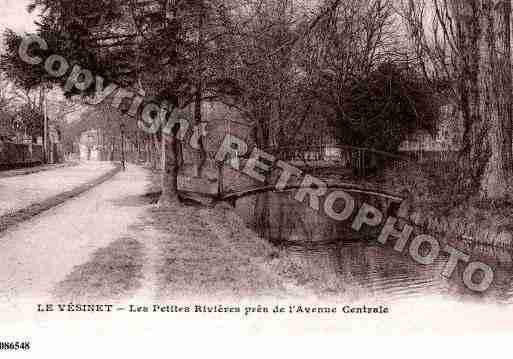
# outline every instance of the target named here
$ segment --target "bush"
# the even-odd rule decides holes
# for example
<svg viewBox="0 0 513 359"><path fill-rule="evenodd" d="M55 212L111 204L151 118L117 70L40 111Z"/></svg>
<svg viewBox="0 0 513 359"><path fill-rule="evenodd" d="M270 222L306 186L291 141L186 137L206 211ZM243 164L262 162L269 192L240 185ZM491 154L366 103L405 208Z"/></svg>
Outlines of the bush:
<svg viewBox="0 0 513 359"><path fill-rule="evenodd" d="M433 132L436 128L436 121L438 117L438 102L435 94L416 74L407 67L402 68L394 63L384 63L363 79L354 79L346 91L350 93L343 112L338 114L336 121L337 137L344 144L375 149L392 153L396 153L400 145L409 134L421 129Z"/></svg>

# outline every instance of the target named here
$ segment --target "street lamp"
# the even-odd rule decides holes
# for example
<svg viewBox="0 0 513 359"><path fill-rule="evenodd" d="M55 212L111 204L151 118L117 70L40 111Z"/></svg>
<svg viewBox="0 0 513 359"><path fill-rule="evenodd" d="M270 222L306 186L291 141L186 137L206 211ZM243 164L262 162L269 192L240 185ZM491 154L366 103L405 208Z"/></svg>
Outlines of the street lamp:
<svg viewBox="0 0 513 359"><path fill-rule="evenodd" d="M121 137L121 162L123 170L124 172L126 169L125 160L125 156L124 139L125 125L122 121L120 125Z"/></svg>

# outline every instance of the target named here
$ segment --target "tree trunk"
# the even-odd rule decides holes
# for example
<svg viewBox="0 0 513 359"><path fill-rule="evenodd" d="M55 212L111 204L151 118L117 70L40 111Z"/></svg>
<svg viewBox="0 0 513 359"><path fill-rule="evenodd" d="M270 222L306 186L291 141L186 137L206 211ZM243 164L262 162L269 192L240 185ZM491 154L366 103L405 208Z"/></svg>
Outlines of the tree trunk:
<svg viewBox="0 0 513 359"><path fill-rule="evenodd" d="M509 33L509 26L503 23L504 17L505 0L483 0L481 23L483 34L481 39L480 52L480 88L483 93L481 97L481 111L487 131L487 137L489 149L489 156L481 183L481 196L488 199L497 199L504 198L507 193L507 169L511 156L507 154L506 137L505 131L511 120L511 76L505 76L506 72L511 73L511 63ZM503 34L507 27L508 34Z"/></svg>
<svg viewBox="0 0 513 359"><path fill-rule="evenodd" d="M196 92L195 99L194 115L195 123L195 131L199 132L197 135L198 141L197 146L198 144L197 150L196 148L197 154L196 162L194 165L194 177L202 177L203 170L206 163L207 157L207 153L205 148L204 133L204 125L202 121L202 116L201 109L202 103L201 96L202 98L201 89L201 85L198 85L197 94Z"/></svg>
<svg viewBox="0 0 513 359"><path fill-rule="evenodd" d="M162 163L162 194L159 200L159 206L164 207L173 205L179 201L178 194L178 176L180 168L183 163L183 157L181 147L181 143L177 138L179 126L175 125L169 134L162 134L162 145L161 149Z"/></svg>
<svg viewBox="0 0 513 359"><path fill-rule="evenodd" d="M152 157L150 145L150 140L147 136L144 141L145 145L145 153L146 157L145 159L146 165L150 165L152 160Z"/></svg>
<svg viewBox="0 0 513 359"><path fill-rule="evenodd" d="M141 147L140 143L139 134L137 130L135 133L135 149L136 153L135 160L136 164L140 164L141 151Z"/></svg>
<svg viewBox="0 0 513 359"><path fill-rule="evenodd" d="M503 89L503 111L505 115L503 128L504 130L504 146L506 166L505 167L509 176L513 173L513 85L511 47L511 22L512 0L502 0L502 6L496 7L499 30L499 47L498 51L501 74L500 78Z"/></svg>
<svg viewBox="0 0 513 359"><path fill-rule="evenodd" d="M158 166L159 161L158 160L159 158L158 153L159 143L156 135L152 135L151 142L152 159L151 164L152 169L157 170L155 169L159 169L159 164Z"/></svg>
<svg viewBox="0 0 513 359"><path fill-rule="evenodd" d="M510 21L511 0L469 0L465 1L453 0L451 4L453 14L458 24L456 39L459 52L459 88L461 104L465 121L464 148L462 159L465 174L479 189L480 196L485 199L497 199L505 197L507 193L507 171L511 161L511 99L512 95Z"/></svg>
<svg viewBox="0 0 513 359"><path fill-rule="evenodd" d="M178 202L178 182L177 180L180 163L179 158L179 149L178 151L179 142L174 134L162 135L162 154L161 152L162 160L162 194L159 200L159 207L168 207Z"/></svg>
<svg viewBox="0 0 513 359"><path fill-rule="evenodd" d="M270 192L265 192L256 196L254 214L255 212L254 221L254 227L263 238L267 239L271 239L271 229L270 206Z"/></svg>
<svg viewBox="0 0 513 359"><path fill-rule="evenodd" d="M198 29L197 52L196 75L196 88L194 106L194 121L196 130L199 131L198 136L198 143L196 163L194 165L194 177L202 177L203 169L206 163L207 157L204 140L204 127L202 115L203 77L203 33L204 19L203 15L204 11L202 5L200 5L200 14L198 18Z"/></svg>
<svg viewBox="0 0 513 359"><path fill-rule="evenodd" d="M261 149L266 149L270 146L271 142L271 136L270 121L271 117L270 112L263 110L265 109L260 109L258 114L254 117L258 119L255 125L254 130L254 138L256 146Z"/></svg>
<svg viewBox="0 0 513 359"><path fill-rule="evenodd" d="M115 146L114 137L111 136L111 146L110 150L109 161L114 161Z"/></svg>

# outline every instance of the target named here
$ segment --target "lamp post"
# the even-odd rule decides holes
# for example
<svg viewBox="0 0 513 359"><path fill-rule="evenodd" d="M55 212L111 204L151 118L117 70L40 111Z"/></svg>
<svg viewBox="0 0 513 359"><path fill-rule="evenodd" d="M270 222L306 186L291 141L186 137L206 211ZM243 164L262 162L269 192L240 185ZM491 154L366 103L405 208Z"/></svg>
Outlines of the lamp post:
<svg viewBox="0 0 513 359"><path fill-rule="evenodd" d="M41 91L43 115L43 154L45 164L50 162L48 137L49 137L48 131L48 127L47 106L45 92L43 87L41 87Z"/></svg>
<svg viewBox="0 0 513 359"><path fill-rule="evenodd" d="M121 138L121 162L123 171L127 170L126 169L125 160L125 156L124 139L125 125L123 122L120 124Z"/></svg>

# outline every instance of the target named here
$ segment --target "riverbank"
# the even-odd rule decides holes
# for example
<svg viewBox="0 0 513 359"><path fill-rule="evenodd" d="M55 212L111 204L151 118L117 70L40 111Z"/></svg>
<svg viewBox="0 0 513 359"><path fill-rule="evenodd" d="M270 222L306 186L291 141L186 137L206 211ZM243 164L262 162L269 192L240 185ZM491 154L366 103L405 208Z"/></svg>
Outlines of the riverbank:
<svg viewBox="0 0 513 359"><path fill-rule="evenodd" d="M236 258L244 258L258 268L257 272L269 273L280 282L281 288L295 288L307 295L325 299L331 295L347 298L356 290L338 277L340 262L334 263L341 248L323 249L323 253L307 254L299 254L274 246L250 229L231 206L220 204L213 207L182 204L173 211L155 209L153 227L157 227L163 232L175 232L178 225L182 240L187 242L191 237L198 247L189 248L192 253L211 251L221 258L219 248L229 253L237 253ZM443 217L446 213L437 201L450 200L440 188L438 194L436 182L444 176L434 178L426 175L417 169L411 168L401 174L390 172L379 178L370 178L358 184L387 191L397 191L405 195L410 205L401 216L409 220L417 209L423 212L421 218L413 218L410 222L421 228L417 229L414 233L429 233L443 242L457 242L463 246L470 246L467 251L478 258L487 257L475 244L482 243L508 249L509 245L507 236L490 229L486 226L497 225L497 216L490 219L483 217L481 222L475 221L476 217L490 209L479 208L470 213L454 211L449 217ZM358 251L381 251L371 246L361 248L352 248L348 246L344 251L355 251L357 260L355 266L359 267L367 256ZM505 268L510 266L510 254L506 252L498 256L492 255L492 262L498 258L499 264ZM202 280L189 277L171 291L163 291L165 298L172 292L178 291L190 281L196 283ZM210 277L211 265L200 270L208 279L206 283L216 282L215 277ZM163 248L162 244L157 247L158 251L166 253L176 252L174 240L169 247ZM395 263L394 271L412 270L408 263ZM157 193L160 180L158 173L152 173L155 189L153 193ZM159 277L165 276L171 269L161 264ZM228 270L235 283L241 281L240 273L234 275L233 271ZM258 280L248 287L243 287L244 296L249 294L254 283L263 283ZM259 277L253 273L254 267L249 272L249 281ZM226 284L221 280L220 287L232 293L235 287L227 290ZM434 286L440 285L429 281L424 281L418 285L423 286L427 283ZM506 284L501 287L507 287L508 278L500 274ZM209 243L205 243L203 238L215 238ZM470 232L476 237L471 237L465 232L473 230L477 233ZM500 207L494 207L495 213L500 214ZM383 258L388 258L389 253L380 253ZM194 208L194 215L188 213L190 208ZM506 213L505 220L513 218ZM475 205L475 202L469 202L466 206ZM213 259L215 269L218 259ZM460 224L472 222L472 226ZM497 238L505 241L497 244ZM336 181L336 175L329 178ZM194 271L195 266L191 266L189 270ZM210 297L212 292L207 292L206 296ZM186 214L177 216L176 212ZM382 273L377 268L375 273ZM496 227L502 230L506 227Z"/></svg>
<svg viewBox="0 0 513 359"><path fill-rule="evenodd" d="M431 163L419 164L413 163L402 172L392 171L386 171L380 181L388 188L393 188L405 198L406 202L401 217L410 221L409 222L450 242L465 242L473 244L487 245L509 249L513 248L513 196L500 201L491 201L483 200L477 195L465 191L465 184L458 182L459 175L457 167L450 163ZM513 184L510 191L513 195Z"/></svg>
<svg viewBox="0 0 513 359"><path fill-rule="evenodd" d="M344 290L334 278L323 277L323 273L310 271L299 261L290 257L249 228L230 205L221 203L211 206L203 206L189 201L174 204L171 208L151 207L144 228L151 227L157 232L168 234L149 244L155 265L153 271L158 290L157 297L170 298L188 298L192 297L221 298L301 298L325 299L329 295L341 294ZM151 172L149 176L153 185L148 190L156 203L160 180L159 172Z"/></svg>
<svg viewBox="0 0 513 359"><path fill-rule="evenodd" d="M513 182L510 189L511 196L501 201L488 201L480 199L478 195L468 192L465 187L469 183L461 183L459 169L454 163L446 162L431 162L419 163L412 161L401 169L387 168L381 173L371 176L360 178L353 176L350 171L330 171L317 175L327 183L344 181L355 183L364 188L370 188L393 194L404 199L398 215L404 222L408 223L423 233L430 233L446 243L461 243L465 245L480 244L506 249L513 249Z"/></svg>
<svg viewBox="0 0 513 359"><path fill-rule="evenodd" d="M413 296L431 296L446 295L467 301L477 300L473 293L464 287L460 271L449 279L440 276L447 263L448 257L442 254L432 265L425 267L412 260L407 253L399 253L389 246L383 246L375 241L379 233L371 233L358 239L351 236L350 227L333 227L301 208L305 205L276 195L268 204L270 211L266 212L269 219L268 227L254 226L254 202L238 203L235 209L226 203L204 206L187 203L176 204L170 209L152 208L148 215L147 227L165 234L151 246L155 264L157 298L181 299L199 296L203 298L311 298L317 301L359 301L363 299L392 302ZM469 248L456 246L476 260L482 260L496 268L496 283L483 300L508 301L510 297L511 267L511 254L507 251L491 251L472 244ZM300 241L311 237L320 238L322 242L305 245L270 241L266 238L274 238L272 233L288 237L295 233ZM154 188L151 192L156 203L159 178L158 173L152 173ZM336 238L336 241L322 241L322 238ZM435 233L425 231L441 239Z"/></svg>

